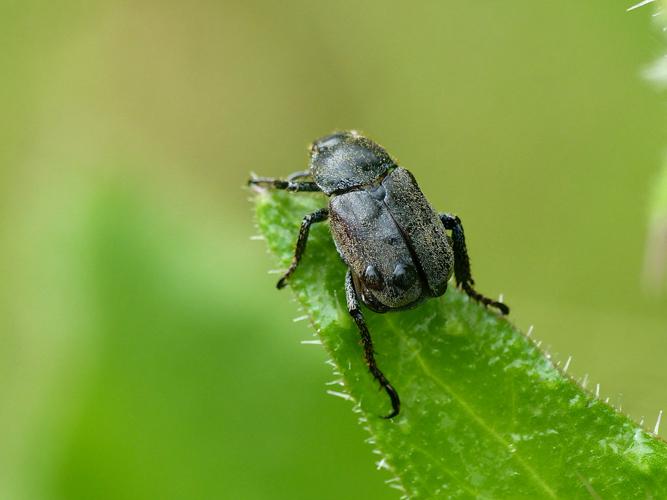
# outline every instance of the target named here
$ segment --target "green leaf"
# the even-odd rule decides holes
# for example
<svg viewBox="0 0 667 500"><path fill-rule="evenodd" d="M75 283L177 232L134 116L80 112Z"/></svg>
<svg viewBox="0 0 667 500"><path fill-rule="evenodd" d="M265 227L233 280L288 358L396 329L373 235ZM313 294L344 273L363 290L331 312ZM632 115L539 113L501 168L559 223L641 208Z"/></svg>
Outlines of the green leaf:
<svg viewBox="0 0 667 500"><path fill-rule="evenodd" d="M363 309L376 346L377 362L399 393L403 402L400 415L391 421L380 418L390 410L388 399L371 377L364 363L358 332L348 314L343 289L346 270L331 239L326 222L313 227L304 258L289 283L335 365L336 380L328 392L352 401L360 423L368 430L379 468L388 468L393 476L386 482L411 498L586 498L667 498L667 445L586 391L556 368L534 343L505 319L471 301L452 285L445 295L409 311L379 314ZM282 266L289 265L301 218L326 203L324 196L261 191L255 198L258 227Z"/></svg>

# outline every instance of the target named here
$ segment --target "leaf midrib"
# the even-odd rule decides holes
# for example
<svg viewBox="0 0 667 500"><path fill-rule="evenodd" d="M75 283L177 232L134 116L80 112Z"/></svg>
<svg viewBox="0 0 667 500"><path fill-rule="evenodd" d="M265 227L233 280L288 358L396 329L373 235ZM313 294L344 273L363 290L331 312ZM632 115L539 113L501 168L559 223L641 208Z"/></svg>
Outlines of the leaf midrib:
<svg viewBox="0 0 667 500"><path fill-rule="evenodd" d="M476 424L494 440L508 450L512 443L508 442L504 437L487 424L483 418L478 414L466 400L434 373L419 352L404 342L404 344L418 362L420 367L424 374L443 390L448 393L451 397L471 418ZM551 498L558 498L554 491L539 474L535 469L520 456L518 450L510 455L530 476L537 485ZM395 325L391 318L387 315L387 322L398 338L402 339L402 333Z"/></svg>

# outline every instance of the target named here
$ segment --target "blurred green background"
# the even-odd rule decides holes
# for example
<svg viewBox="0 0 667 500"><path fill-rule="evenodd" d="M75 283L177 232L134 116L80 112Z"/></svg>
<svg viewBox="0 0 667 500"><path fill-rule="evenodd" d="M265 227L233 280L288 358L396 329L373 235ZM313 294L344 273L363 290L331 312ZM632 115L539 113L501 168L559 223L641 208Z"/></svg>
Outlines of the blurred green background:
<svg viewBox="0 0 667 500"><path fill-rule="evenodd" d="M278 294L263 242L249 240L255 232L245 182L250 171L279 176L305 167L307 142L334 129L358 128L380 142L415 174L435 208L459 213L465 225L478 289L491 295L503 293L518 327L536 326L534 335L561 361L572 355L571 372L601 384L601 392L637 420L644 415L650 428L667 401L664 355L667 344L666 299L646 297L640 285L648 193L665 145L664 98L639 78L640 71L662 53L662 41L648 7L626 14L626 2L603 0L551 2L265 2L30 2L8 0L0 5L0 238L0 499L397 498L387 486L346 402L324 395L331 374L321 347L299 344L312 335L287 291Z"/></svg>

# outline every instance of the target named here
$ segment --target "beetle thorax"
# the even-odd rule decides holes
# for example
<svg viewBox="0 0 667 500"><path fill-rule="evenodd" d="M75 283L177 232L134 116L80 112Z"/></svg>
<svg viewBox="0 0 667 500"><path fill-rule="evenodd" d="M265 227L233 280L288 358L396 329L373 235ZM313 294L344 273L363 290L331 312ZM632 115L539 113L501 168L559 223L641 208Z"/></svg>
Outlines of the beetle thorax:
<svg viewBox="0 0 667 500"><path fill-rule="evenodd" d="M385 176L388 171L396 165L384 149L372 141L354 132L342 132L324 137L314 142L311 148L310 168L315 182L327 195L343 193L352 189L373 184Z"/></svg>

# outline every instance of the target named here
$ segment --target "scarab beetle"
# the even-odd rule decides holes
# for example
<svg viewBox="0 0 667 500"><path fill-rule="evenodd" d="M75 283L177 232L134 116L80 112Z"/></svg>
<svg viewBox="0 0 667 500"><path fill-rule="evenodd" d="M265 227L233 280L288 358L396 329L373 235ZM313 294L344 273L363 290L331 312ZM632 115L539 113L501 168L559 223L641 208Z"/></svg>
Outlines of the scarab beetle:
<svg viewBox="0 0 667 500"><path fill-rule="evenodd" d="M359 302L378 313L414 307L425 299L444 295L452 273L458 286L473 299L487 306L495 307L503 314L509 314L509 309L505 304L489 299L474 290L462 223L456 215L437 214L426 199L411 173L396 164L384 149L376 143L354 131L345 131L322 137L310 146L309 170L290 175L286 180L258 177L250 179L249 184L296 192L322 192L329 197L328 206L305 216L301 224L292 263L276 286L282 289L296 269L304 252L311 225L329 219L331 232L338 252L348 268L345 281L347 307L360 332L366 362L371 373L388 395L392 405L392 412L384 418L394 418L400 412L400 400L397 392L376 364L372 342Z"/></svg>

